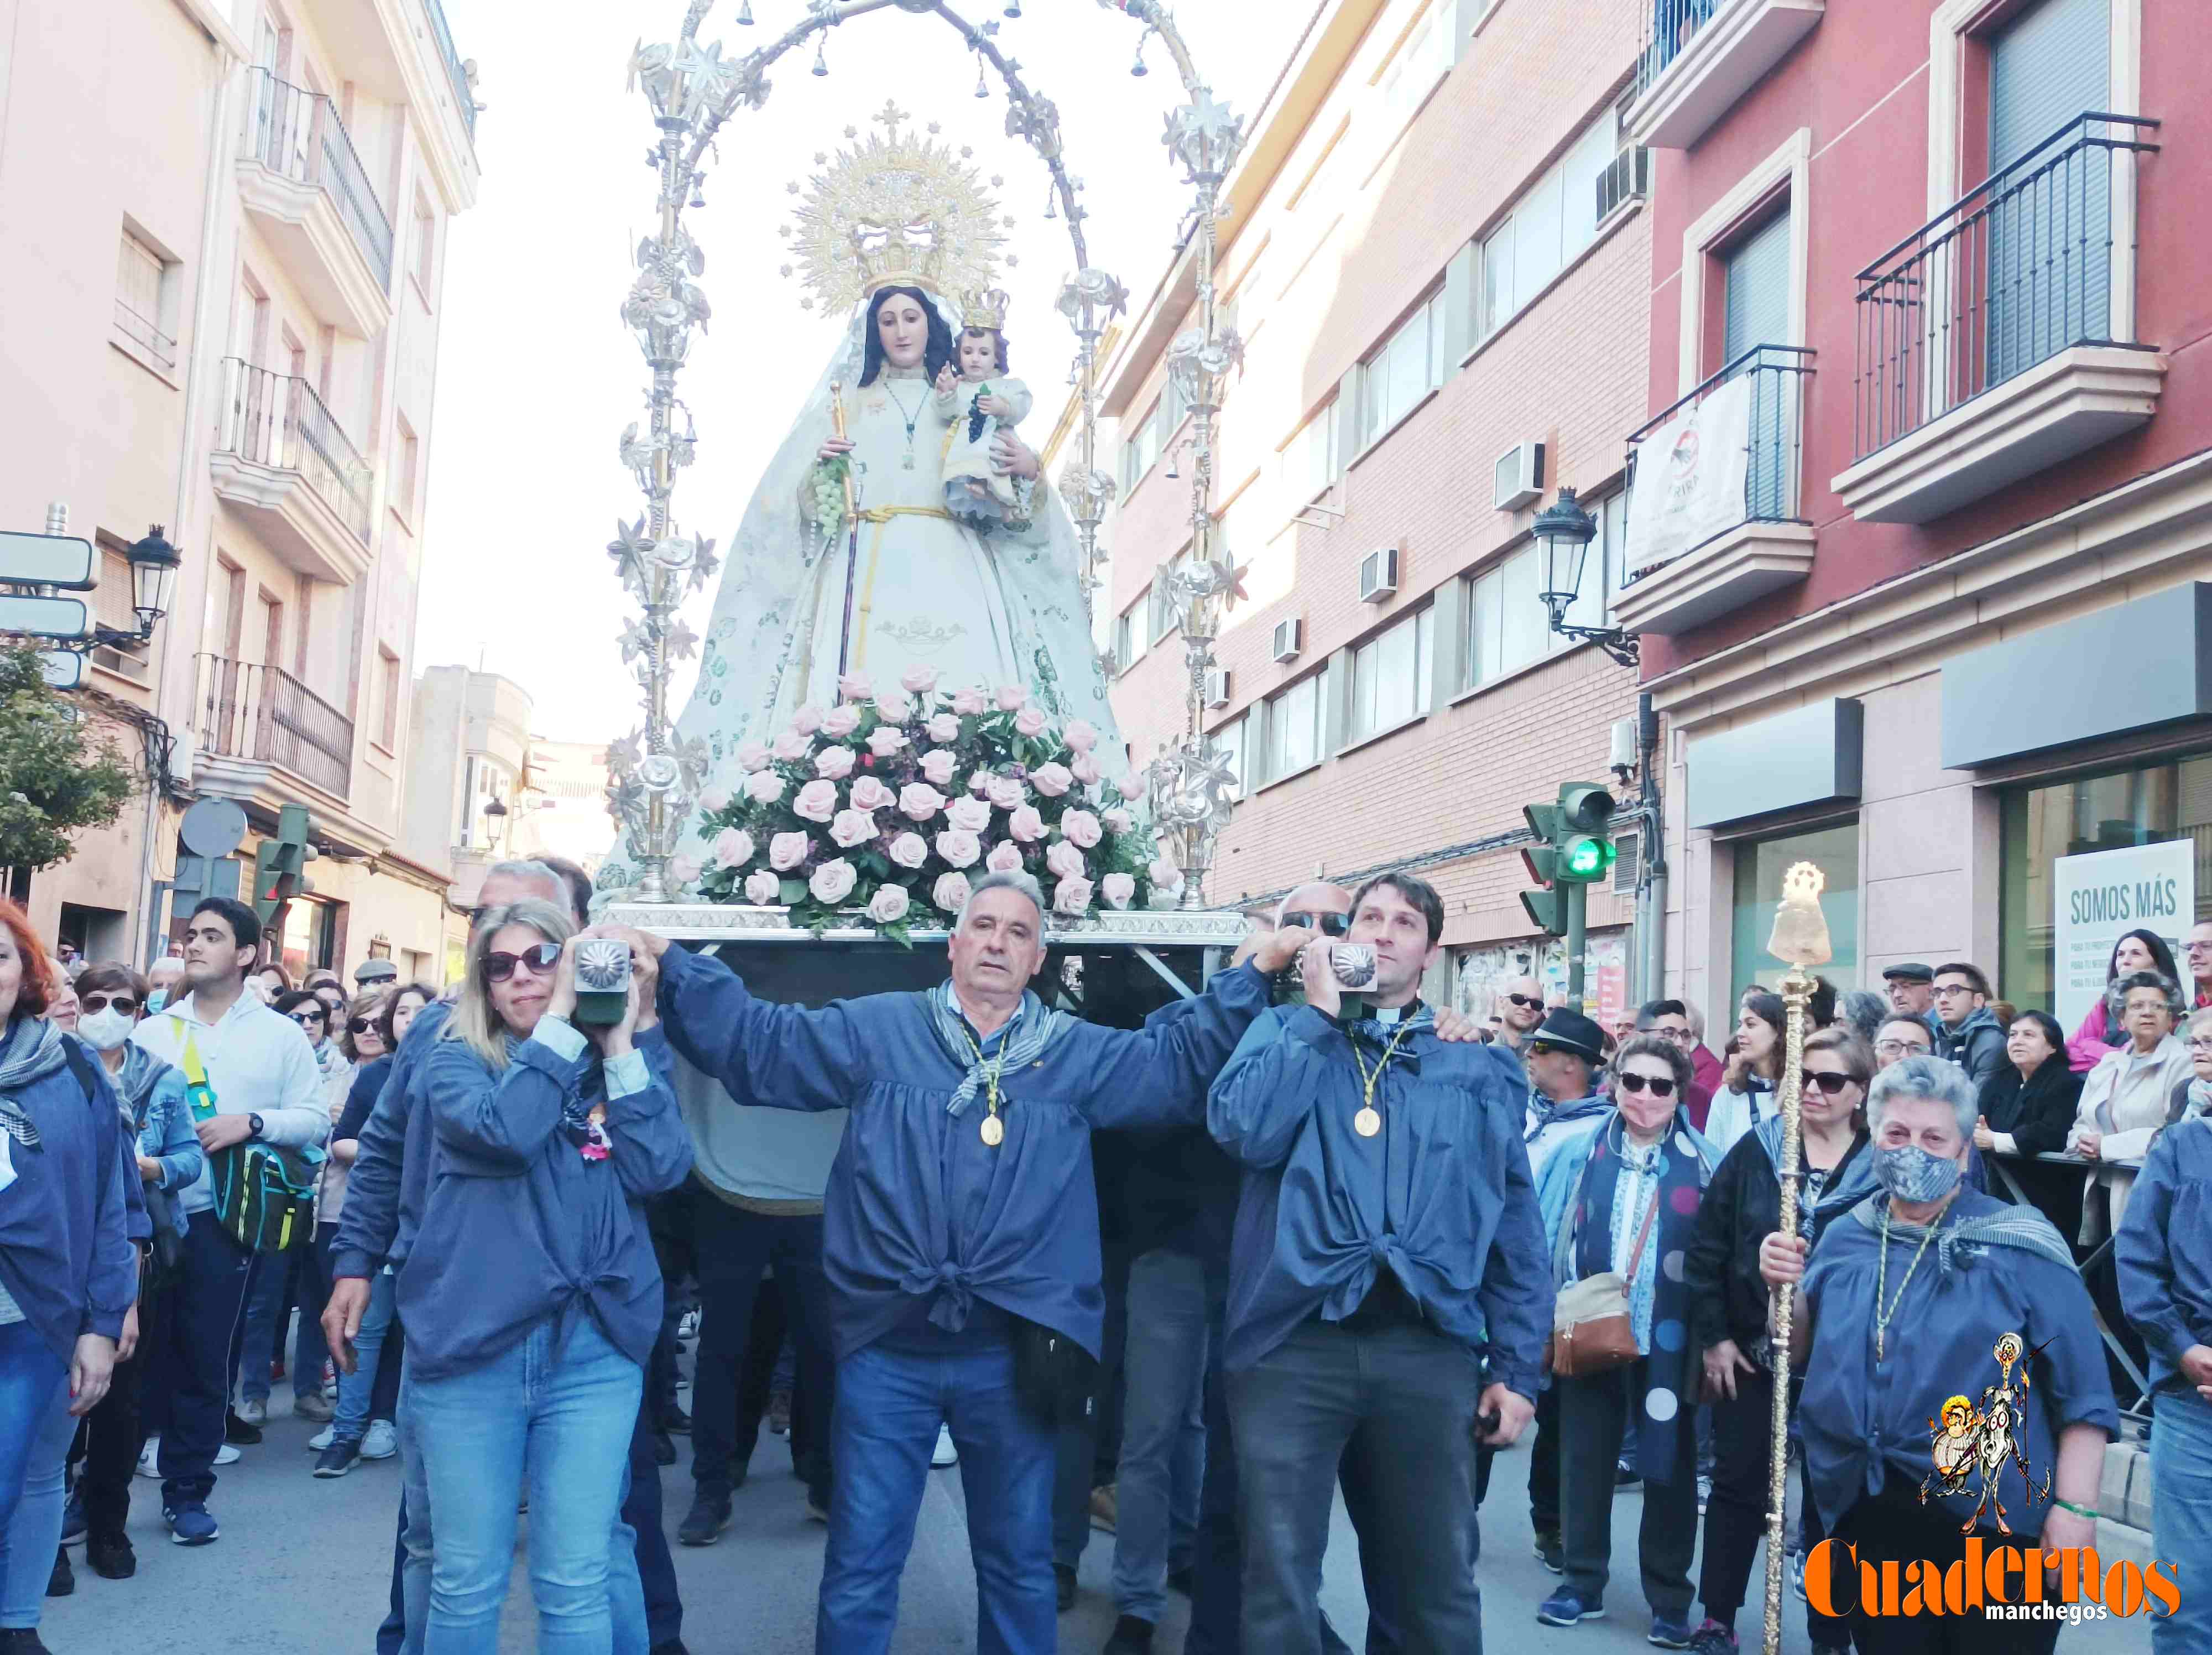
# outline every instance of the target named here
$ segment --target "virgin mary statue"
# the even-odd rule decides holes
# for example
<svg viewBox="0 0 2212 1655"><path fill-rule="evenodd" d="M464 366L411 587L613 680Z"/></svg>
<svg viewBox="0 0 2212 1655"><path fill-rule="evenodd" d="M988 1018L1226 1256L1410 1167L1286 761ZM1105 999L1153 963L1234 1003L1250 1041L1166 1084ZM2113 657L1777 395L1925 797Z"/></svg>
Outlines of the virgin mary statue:
<svg viewBox="0 0 2212 1655"><path fill-rule="evenodd" d="M936 394L952 373L962 314L951 294L989 287L989 248L961 244L943 194L927 217L893 217L832 204L812 210L820 221L853 220L808 272L817 292L854 306L849 323L757 485L732 545L702 646L700 676L677 731L708 744L709 790L742 782L732 755L744 742L773 739L803 706L833 707L842 674L866 676L879 690L894 687L909 668L934 669L945 687L1021 685L1055 720L1085 719L1102 732L1097 753L1111 780L1127 766L1090 627L1074 525L1029 447L1008 433L995 454L1014 485L1015 506L988 527L945 510L945 458L955 435L954 402ZM853 498L820 466L842 453L848 461ZM988 223L992 204L978 197L969 219ZM913 145L926 158L950 160L933 146ZM678 845L696 845L688 827Z"/></svg>

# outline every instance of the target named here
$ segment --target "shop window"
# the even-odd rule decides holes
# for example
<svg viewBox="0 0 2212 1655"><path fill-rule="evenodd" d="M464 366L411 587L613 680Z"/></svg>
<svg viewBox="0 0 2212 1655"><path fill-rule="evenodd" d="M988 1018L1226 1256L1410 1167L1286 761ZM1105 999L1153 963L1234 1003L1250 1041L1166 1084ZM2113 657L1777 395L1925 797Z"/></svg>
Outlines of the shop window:
<svg viewBox="0 0 2212 1655"><path fill-rule="evenodd" d="M2113 909L2065 916L2072 952L2086 958L2088 977L2100 979L2118 933L2140 925L2172 940L2184 938L2192 923L2212 916L2212 754L2053 783L2008 788L2001 798L2001 930L1997 984L2002 997L2021 1007L2075 1009L2069 1033L2087 1009L2066 983L2066 960L2061 958L2060 898L2079 883L2058 866L2063 858L2185 843L2191 849L2169 866L2177 877L2186 869L2189 890L2177 892L2180 913L2165 913L2160 899L2140 904L2150 911L2136 913L2132 878L2128 913Z"/></svg>
<svg viewBox="0 0 2212 1655"><path fill-rule="evenodd" d="M1832 958L1817 972L1840 990L1859 986L1859 827L1854 821L1734 844L1734 887L1729 1002L1706 1007L1716 1050L1735 1022L1736 998L1754 984L1773 989L1787 967L1766 952L1787 868L1799 861L1811 861L1821 868L1826 880L1820 901L1829 931Z"/></svg>

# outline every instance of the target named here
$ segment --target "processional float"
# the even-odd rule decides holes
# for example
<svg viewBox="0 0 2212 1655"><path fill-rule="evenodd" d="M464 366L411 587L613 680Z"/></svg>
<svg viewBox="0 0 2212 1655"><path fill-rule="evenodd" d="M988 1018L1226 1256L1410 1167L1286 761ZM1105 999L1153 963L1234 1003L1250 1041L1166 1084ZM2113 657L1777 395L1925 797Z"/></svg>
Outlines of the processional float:
<svg viewBox="0 0 2212 1655"><path fill-rule="evenodd" d="M705 253L685 228L685 212L702 208L709 155L728 120L767 104L771 66L812 42L814 76L825 76L830 31L890 10L941 19L977 58L979 97L995 75L1007 102L1006 133L1028 145L1049 176L1046 216L1065 222L1074 262L1056 302L1079 341L1073 376L1080 426L1058 485L1077 530L1085 607L1098 587L1098 529L1116 489L1097 452L1099 339L1128 298L1122 283L1091 262L1080 179L1069 170L1057 105L1028 84L999 42L1000 22L971 23L944 0L809 0L803 21L738 57L697 38L714 0L691 0L673 44L638 45L629 60L630 83L647 99L658 135L649 157L658 184L656 230L637 246L637 274L621 309L650 369L647 421L623 432L620 451L644 498L641 515L621 525L608 552L641 613L625 626L621 646L642 691L644 724L611 747L608 798L637 878L615 901L618 916L675 934L704 937L775 928L780 919L688 901L670 867L710 770L706 742L679 736L669 710L672 668L699 648L677 610L714 575L714 540L680 529L672 503L679 472L695 460L699 436L677 382L711 310L702 284ZM1189 100L1168 112L1163 142L1193 197L1186 244L1194 268L1198 320L1170 347L1170 370L1194 417L1190 555L1170 581L1184 641L1188 679L1186 733L1144 768L1152 824L1182 871L1182 908L1201 910L1215 835L1229 821L1233 780L1226 756L1203 730L1203 691L1224 608L1236 599L1237 577L1212 506L1215 423L1226 380L1242 359L1242 342L1218 319L1214 271L1222 186L1240 149L1241 124L1201 79L1170 13L1158 0L1097 0L1101 9L1139 26L1136 73L1142 73L1145 45L1156 39L1170 58ZM1127 934L1127 940L1233 941L1242 930L1234 915L1104 914L1074 928ZM737 23L753 24L751 0L742 0Z"/></svg>

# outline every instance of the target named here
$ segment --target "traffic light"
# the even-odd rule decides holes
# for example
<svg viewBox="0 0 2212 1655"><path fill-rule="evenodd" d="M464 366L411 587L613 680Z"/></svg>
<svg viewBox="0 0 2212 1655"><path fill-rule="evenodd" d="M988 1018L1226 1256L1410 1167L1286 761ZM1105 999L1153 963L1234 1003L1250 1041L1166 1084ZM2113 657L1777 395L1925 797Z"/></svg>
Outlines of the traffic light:
<svg viewBox="0 0 2212 1655"><path fill-rule="evenodd" d="M1554 844L1561 831L1561 812L1554 804L1534 804L1524 806L1524 818L1538 843L1523 849L1521 854L1528 876L1543 889L1522 892L1521 900L1534 925L1545 935L1565 936L1568 926L1565 894L1557 887L1559 852Z"/></svg>
<svg viewBox="0 0 2212 1655"><path fill-rule="evenodd" d="M252 904L264 926L274 925L288 903L301 891L305 862L313 852L307 843L313 827L305 805L291 804L282 807L276 837L264 841L257 849Z"/></svg>
<svg viewBox="0 0 2212 1655"><path fill-rule="evenodd" d="M1560 786L1556 810L1559 830L1553 838L1557 849L1556 879L1586 885L1604 879L1613 866L1618 852L1606 830L1617 806L1612 794L1598 784L1571 782Z"/></svg>
<svg viewBox="0 0 2212 1655"><path fill-rule="evenodd" d="M1617 804L1610 791L1593 782L1562 783L1554 802L1524 806L1524 818L1536 843L1521 851L1527 873L1543 888L1522 893L1522 905L1537 928L1545 934L1566 939L1569 1002L1580 1007L1583 977L1583 940L1588 886L1608 874L1617 853L1607 830Z"/></svg>

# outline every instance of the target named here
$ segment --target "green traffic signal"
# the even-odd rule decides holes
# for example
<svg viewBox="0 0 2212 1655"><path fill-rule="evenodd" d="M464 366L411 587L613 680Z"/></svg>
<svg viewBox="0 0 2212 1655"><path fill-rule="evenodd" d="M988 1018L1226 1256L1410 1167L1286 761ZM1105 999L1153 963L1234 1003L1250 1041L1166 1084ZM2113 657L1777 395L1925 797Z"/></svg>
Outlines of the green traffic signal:
<svg viewBox="0 0 2212 1655"><path fill-rule="evenodd" d="M1571 839L1558 854L1557 879L1566 882L1593 883L1607 876L1617 856L1616 849L1609 839L1584 836Z"/></svg>

